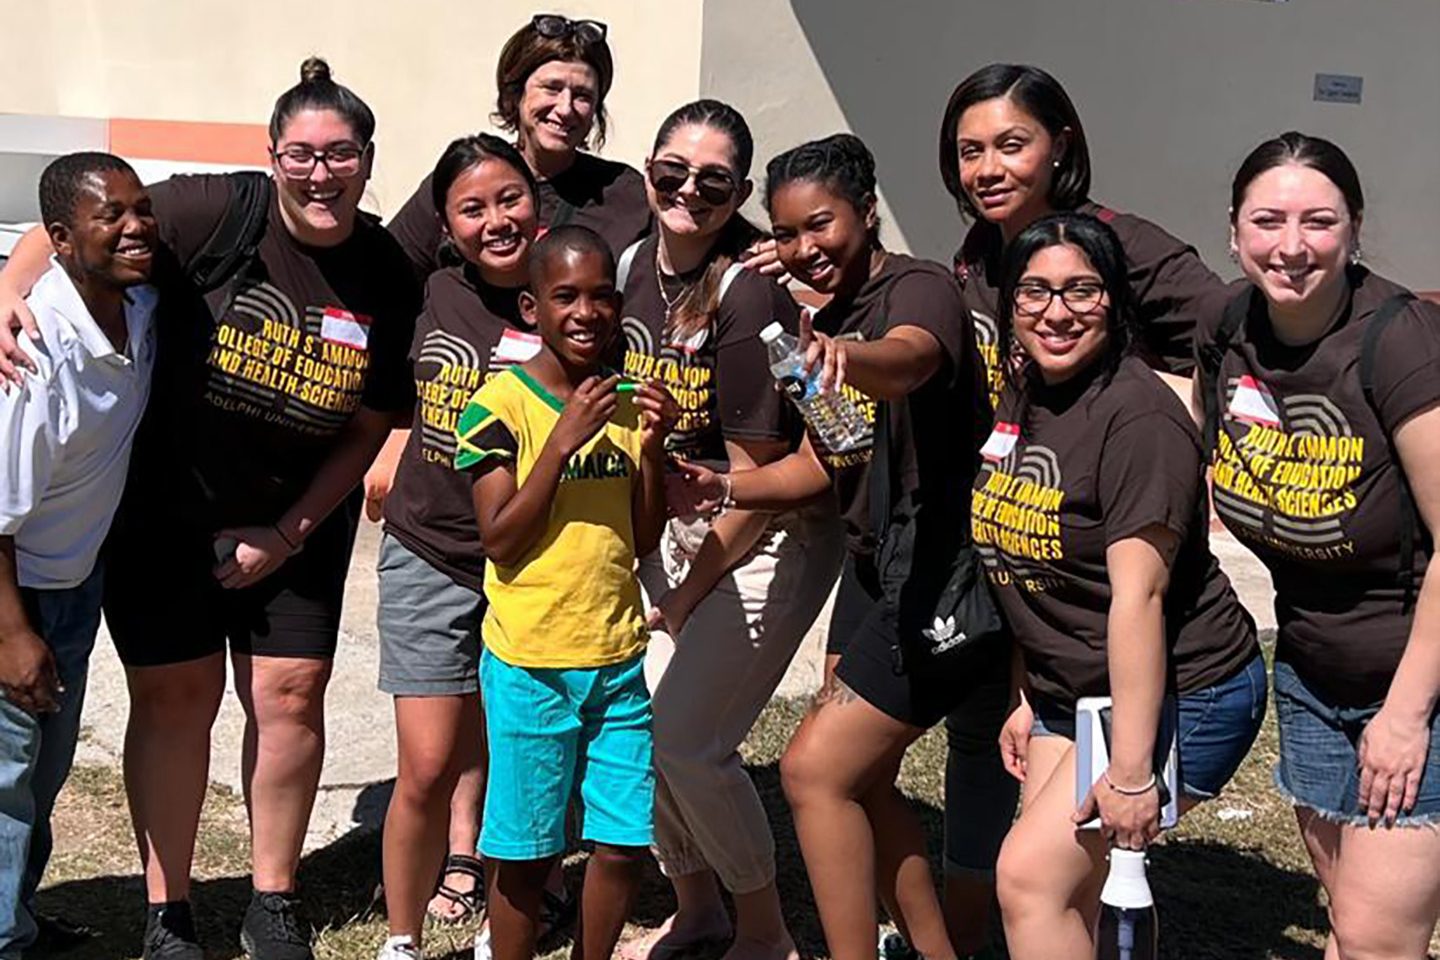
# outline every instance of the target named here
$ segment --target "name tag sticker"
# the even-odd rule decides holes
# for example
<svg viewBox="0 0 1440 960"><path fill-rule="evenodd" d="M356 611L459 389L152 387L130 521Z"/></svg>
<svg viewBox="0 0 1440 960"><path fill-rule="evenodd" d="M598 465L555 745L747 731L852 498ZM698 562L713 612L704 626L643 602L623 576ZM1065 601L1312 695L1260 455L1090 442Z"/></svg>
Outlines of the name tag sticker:
<svg viewBox="0 0 1440 960"><path fill-rule="evenodd" d="M1011 423L997 422L985 444L981 448L982 457L989 462L998 462L1004 459L1012 453L1018 441L1020 430L1018 424Z"/></svg>
<svg viewBox="0 0 1440 960"><path fill-rule="evenodd" d="M1241 421L1273 427L1280 427L1279 406L1269 388L1249 374L1240 378L1234 395L1227 410L1231 417Z"/></svg>
<svg viewBox="0 0 1440 960"><path fill-rule="evenodd" d="M371 318L338 308L328 307L323 312L321 332L322 339L363 351L367 349Z"/></svg>
<svg viewBox="0 0 1440 960"><path fill-rule="evenodd" d="M534 357L540 351L542 342L539 335L511 329L506 329L494 351L494 360L497 365L505 365L523 363Z"/></svg>

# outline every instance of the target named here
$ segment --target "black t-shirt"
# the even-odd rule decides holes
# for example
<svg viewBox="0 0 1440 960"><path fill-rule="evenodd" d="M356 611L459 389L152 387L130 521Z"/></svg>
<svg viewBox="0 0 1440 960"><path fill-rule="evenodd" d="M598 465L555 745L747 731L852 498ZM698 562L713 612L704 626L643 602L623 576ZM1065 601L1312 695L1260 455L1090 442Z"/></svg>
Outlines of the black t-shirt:
<svg viewBox="0 0 1440 960"><path fill-rule="evenodd" d="M630 166L579 152L572 166L553 179L539 181L539 221L547 227L568 223L587 227L602 235L616 256L650 231L651 217L642 176ZM459 262L457 256L443 262L440 250L442 244L441 221L432 199L432 175L426 176L410 199L387 225L409 258L420 281L440 266Z"/></svg>
<svg viewBox="0 0 1440 960"><path fill-rule="evenodd" d="M1108 383L1098 369L1052 388L1032 378L1023 400L1012 387L1003 396L992 434L982 449L983 465L975 481L971 512L972 534L998 601L1023 653L1031 688L1068 706L1079 697L1109 695L1106 636L1112 592L1106 561L1107 547L1155 524L1173 531L1182 541L1172 566L1165 603L1166 640L1171 688L1184 695L1227 679L1258 652L1254 626L1208 547L1204 492L1204 462L1199 435L1182 403L1139 358L1129 357Z"/></svg>
<svg viewBox="0 0 1440 960"><path fill-rule="evenodd" d="M1263 296L1251 295L1251 314L1225 354L1218 379L1225 389L1213 477L1215 509L1229 530L1269 568L1275 584L1279 658L1290 664L1312 685L1343 705L1369 705L1383 700L1409 637L1412 615L1403 611L1403 590L1398 582L1401 466L1390 456L1386 438L1406 419L1440 401L1440 307L1416 300L1395 317L1379 341L1374 367L1376 408L1366 402L1359 382L1359 351L1368 321L1384 301L1404 288L1359 268L1352 272L1353 293L1348 307L1332 329L1314 343L1298 347L1284 345L1274 338ZM1421 581L1431 551L1427 538L1417 538L1416 585ZM1212 343L1222 315L1219 311L1201 327L1196 349Z"/></svg>
<svg viewBox="0 0 1440 960"><path fill-rule="evenodd" d="M149 188L166 254L157 270L162 292L158 356L151 402L132 457L132 478L157 507L186 514L201 527L273 522L306 488L353 413L361 406L384 412L408 411L415 400L406 356L420 295L401 249L373 219L360 215L351 238L332 248L306 247L284 227L273 185L266 228L256 257L227 284L202 297L179 268L201 250L223 222L232 193L227 175L177 176Z"/></svg>
<svg viewBox="0 0 1440 960"><path fill-rule="evenodd" d="M472 265L438 269L426 282L425 305L416 323L410 354L417 398L411 432L384 508L386 530L412 550L459 583L477 591L482 590L484 558L473 508L471 482L454 468L457 420L473 395L490 375L531 358L540 348L539 336L524 324L518 305L519 288L497 288L485 283Z"/></svg>
<svg viewBox="0 0 1440 960"><path fill-rule="evenodd" d="M1194 366L1192 344L1196 325L1231 289L1205 266L1195 249L1146 219L1130 214L1120 213L1087 201L1075 211L1096 217L1116 231L1128 261L1128 276L1145 334L1143 348L1156 366L1174 374L1188 375ZM954 269L964 291L966 308L975 324L976 333L990 388L992 404L997 403L1004 386L998 358L998 291L1003 250L998 229L986 222L974 223L954 257Z"/></svg>
<svg viewBox="0 0 1440 960"><path fill-rule="evenodd" d="M758 333L772 322L779 322L792 335L798 331L799 309L792 297L774 281L751 270L739 270L722 300L712 322L689 337L678 337L668 327L668 308L660 290L661 279L656 267L658 238L644 240L633 257L625 287L622 326L625 342L624 373L635 379L658 378L676 398L682 414L666 445L674 454L722 468L729 462L723 440L784 440L798 437L798 417L776 387L768 366L767 350ZM688 276L664 278L665 294L673 301L683 294L686 284L699 282L704 266Z"/></svg>
<svg viewBox="0 0 1440 960"><path fill-rule="evenodd" d="M989 425L989 413L972 326L964 311L955 278L939 264L889 252L879 271L848 302L832 301L814 315L814 329L832 336L877 341L895 326L915 326L936 338L944 355L941 368L924 384L903 399L888 404L892 472L892 513L903 496L913 501L919 531L933 533L963 528L968 522L969 492L978 460L978 441ZM845 452L830 452L812 430L811 441L830 473L847 527L847 544L853 554L865 556L875 552L870 521L869 486L873 446ZM873 425L876 401L847 384L843 390ZM927 548L917 542L917 551L928 555Z"/></svg>

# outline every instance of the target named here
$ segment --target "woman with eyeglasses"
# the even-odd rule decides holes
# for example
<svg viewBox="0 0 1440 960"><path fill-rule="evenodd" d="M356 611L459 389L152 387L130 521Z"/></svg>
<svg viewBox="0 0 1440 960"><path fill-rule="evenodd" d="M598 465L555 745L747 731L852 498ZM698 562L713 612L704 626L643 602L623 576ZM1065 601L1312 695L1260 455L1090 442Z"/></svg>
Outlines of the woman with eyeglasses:
<svg viewBox="0 0 1440 960"><path fill-rule="evenodd" d="M309 938L297 914L296 871L320 775L324 749L324 695L337 645L343 589L360 507L357 484L398 417L409 415L414 397L406 355L420 298L403 251L378 223L357 211L373 161L374 114L351 90L334 82L324 61L311 57L301 67L301 81L278 98L270 122L271 179L243 174L176 177L150 188L163 246L156 256L161 299L153 396L135 444L126 491L107 545L106 620L127 674L131 700L124 759L127 793L144 869L148 907L144 957L201 960L190 908L190 867L209 768L211 727L225 689L227 643L246 720L242 771L252 839L253 893L240 930L241 947L255 960L308 960ZM7 298L28 287L47 259L43 239L32 235L19 246L0 280ZM256 245L218 273L212 266L248 241ZM209 243L216 235L230 238L221 250Z"/></svg>
<svg viewBox="0 0 1440 960"><path fill-rule="evenodd" d="M653 690L657 857L676 894L677 911L655 931L621 949L630 960L661 960L709 941L731 939L733 926L720 894L722 884L735 902L732 956L780 960L795 955L777 891L774 842L764 807L737 750L776 688L833 585L843 547L839 520L828 500L808 509L775 512L732 509L718 516L673 517L656 553L642 561L641 576L653 608L650 671ZM793 334L798 328L799 307L774 280L742 267L739 260L761 234L738 211L751 192L752 135L742 115L725 103L703 99L676 109L661 125L645 169L656 233L626 250L621 259L626 375L638 379L658 378L680 402L681 416L668 444L672 457L721 469L749 469L775 461L793 450L800 425L773 381L760 331L775 322Z"/></svg>
<svg viewBox="0 0 1440 960"><path fill-rule="evenodd" d="M1033 221L1009 244L999 279L999 346L1019 362L1005 368L1006 385L974 484L970 515L972 537L1024 665L999 743L1006 768L1023 786L1022 811L1000 851L997 880L1009 955L1017 960L1087 960L1095 954L1092 934L1109 846L1141 850L1160 832L1164 741L1159 732L1168 714L1178 747L1180 810L1217 795L1241 763L1257 733L1265 710L1266 679L1253 624L1208 547L1205 464L1198 433L1184 405L1136 354L1142 329L1136 318L1123 246L1113 230L1089 214L1057 213ZM1112 698L1108 767L1076 809L1076 701L1100 695ZM1096 816L1099 829L1076 829Z"/></svg>

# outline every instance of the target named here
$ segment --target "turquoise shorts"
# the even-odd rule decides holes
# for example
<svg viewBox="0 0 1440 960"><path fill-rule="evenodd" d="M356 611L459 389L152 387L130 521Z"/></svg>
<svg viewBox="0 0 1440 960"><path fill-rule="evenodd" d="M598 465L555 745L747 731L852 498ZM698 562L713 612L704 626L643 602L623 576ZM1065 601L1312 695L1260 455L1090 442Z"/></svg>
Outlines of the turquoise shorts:
<svg viewBox="0 0 1440 960"><path fill-rule="evenodd" d="M534 860L563 854L566 847L566 814L572 795L578 803L581 839L615 846L648 847L653 839L654 775L652 761L651 704L643 673L643 655L622 663L596 668L551 669L510 666L485 649L480 660L480 684L487 728L489 767L479 851L483 856L506 860Z"/></svg>

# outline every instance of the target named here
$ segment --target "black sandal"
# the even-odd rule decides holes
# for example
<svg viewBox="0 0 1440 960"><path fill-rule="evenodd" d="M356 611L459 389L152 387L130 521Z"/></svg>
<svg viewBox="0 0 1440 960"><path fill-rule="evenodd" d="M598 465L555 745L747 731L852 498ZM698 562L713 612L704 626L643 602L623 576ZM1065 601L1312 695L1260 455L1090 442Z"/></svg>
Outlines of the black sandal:
<svg viewBox="0 0 1440 960"><path fill-rule="evenodd" d="M437 884L435 894L460 907L459 915L440 914L431 909L426 909L430 916L438 922L448 924L465 923L479 912L484 896L484 864L478 857L461 854L448 854L443 865ZM469 891L457 890L446 882L449 874L461 874L474 879L474 887Z"/></svg>

